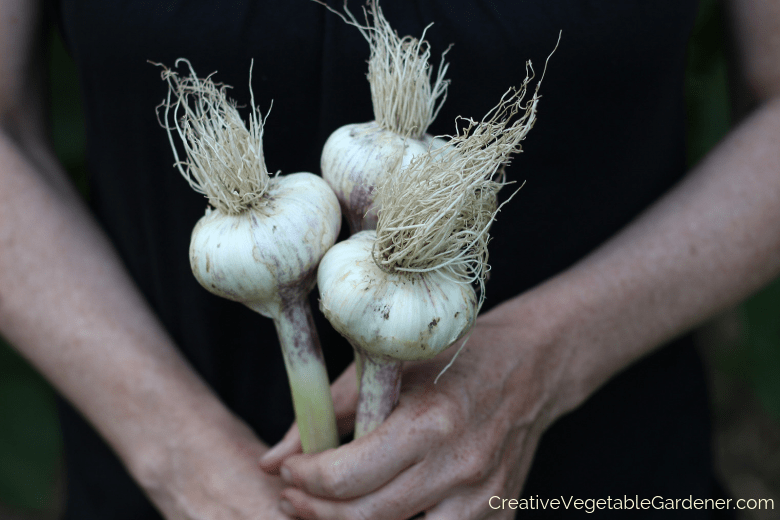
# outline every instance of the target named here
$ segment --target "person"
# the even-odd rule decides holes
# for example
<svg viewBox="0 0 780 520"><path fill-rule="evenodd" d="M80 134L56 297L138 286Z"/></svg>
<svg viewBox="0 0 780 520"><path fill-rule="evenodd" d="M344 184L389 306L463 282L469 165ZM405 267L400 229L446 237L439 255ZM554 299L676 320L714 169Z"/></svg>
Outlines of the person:
<svg viewBox="0 0 780 520"><path fill-rule="evenodd" d="M432 382L452 353L406 367L400 405L380 428L360 440L317 455L299 455L294 429L271 451L293 419L272 326L236 304L216 300L197 285L187 266L188 235L206 203L173 171L171 150L153 112L166 90L149 60L169 64L184 56L204 75L216 71L240 103L248 102L248 66L254 57L253 91L262 107L275 106L265 128L266 161L271 171L317 170L318 153L329 132L343 124L372 119L363 67L368 48L356 31L312 2L269 2L130 4L64 0L54 3L2 0L0 8L0 204L0 331L59 391L68 476L65 519L227 519L340 518L405 519L424 511L427 519L511 518L517 511L496 504L523 494L529 498L631 496L712 497L705 382L686 330L744 298L780 273L780 148L780 43L780 7L760 0L730 1L748 82L761 105L700 164L685 176L682 87L686 43L695 15L695 2L617 2L607 5L571 0L532 6L517 2L387 2L384 13L401 34L418 34L433 20L427 39L441 52L452 42L449 97L431 132L450 133L457 114L480 118L509 86L522 81L526 57L541 65L563 29L563 39L545 74L537 126L507 174L528 184L501 213L494 227L486 307L461 355L435 386ZM55 159L46 135L42 15L47 8L56 18L79 69L86 113L91 207L88 211ZM354 372L349 368L332 388L344 429L355 401ZM320 319L319 328L334 374L346 366L349 352ZM716 511L696 510L689 517L710 518ZM536 508L523 516L549 514Z"/></svg>

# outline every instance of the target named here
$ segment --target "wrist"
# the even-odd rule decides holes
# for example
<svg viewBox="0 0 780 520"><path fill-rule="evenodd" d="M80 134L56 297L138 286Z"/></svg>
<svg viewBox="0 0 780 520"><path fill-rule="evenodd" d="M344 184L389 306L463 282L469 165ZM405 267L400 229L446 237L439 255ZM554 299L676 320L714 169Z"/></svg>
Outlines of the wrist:
<svg viewBox="0 0 780 520"><path fill-rule="evenodd" d="M209 402L187 413L182 410L168 422L168 426L153 432L145 438L131 457L130 473L164 518L205 518L215 514L221 518L228 513L248 518L259 511L267 511L272 518L282 517L272 511L276 506L282 485L279 478L263 473L257 463L268 448L257 438L248 426L213 398Z"/></svg>
<svg viewBox="0 0 780 520"><path fill-rule="evenodd" d="M135 480L149 493L170 485L172 476L181 472L181 465L192 458L204 457L207 453L227 449L260 457L268 448L260 443L249 427L224 406L212 391L196 378L192 381L173 378L168 383L167 391L157 393L154 407L146 407L139 421L129 421L125 428L125 436L118 451ZM152 399L139 399L148 403Z"/></svg>
<svg viewBox="0 0 780 520"><path fill-rule="evenodd" d="M585 335L589 334L584 310L587 306L587 299L577 293L569 282L553 279L522 294L496 307L480 318L478 324L502 329L504 337L500 342L492 343L502 350L500 356L516 375L510 378L519 385L514 391L516 395L536 394L540 413L545 415L543 421L548 424L582 404L603 382L604 367L602 363L596 361L601 356L597 342L586 339ZM530 377L520 375L530 371Z"/></svg>

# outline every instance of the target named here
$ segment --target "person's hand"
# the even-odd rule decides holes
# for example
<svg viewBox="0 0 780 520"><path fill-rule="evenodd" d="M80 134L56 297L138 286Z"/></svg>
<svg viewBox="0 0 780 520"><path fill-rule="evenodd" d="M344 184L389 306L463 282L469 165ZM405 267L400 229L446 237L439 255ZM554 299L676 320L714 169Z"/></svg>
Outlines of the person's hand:
<svg viewBox="0 0 780 520"><path fill-rule="evenodd" d="M342 438L352 433L354 429L355 413L358 400L358 387L355 363L353 362L338 378L331 387L332 396L339 434ZM294 422L282 440L277 443L272 449L267 451L260 460L260 466L263 470L272 475L279 475L282 463L291 455L303 453L298 427Z"/></svg>
<svg viewBox="0 0 780 520"><path fill-rule="evenodd" d="M518 498L541 433L563 411L556 394L565 358L550 338L534 337L530 329L492 313L480 319L465 347L454 363L434 386L434 379L455 352L451 348L434 360L407 364L404 371L400 402L388 419L374 432L337 449L314 455L291 454L297 451L296 435L292 431L261 464L267 470L281 466L281 477L292 486L282 492L282 509L305 519L339 519L406 520L423 511L429 520L448 520L489 518L511 518L515 511L491 509L491 497ZM356 385L353 377L341 377L334 385L338 415L346 422L350 403L354 412ZM493 507L501 502L493 499Z"/></svg>
<svg viewBox="0 0 780 520"><path fill-rule="evenodd" d="M238 421L225 421L223 427L186 432L182 440L168 445L159 452L153 452L150 456L158 455L165 460L154 465L162 470L137 479L166 520L290 520L289 516L282 513L279 507L279 496L284 484L278 476L269 475L258 469L256 461L267 449L246 426Z"/></svg>

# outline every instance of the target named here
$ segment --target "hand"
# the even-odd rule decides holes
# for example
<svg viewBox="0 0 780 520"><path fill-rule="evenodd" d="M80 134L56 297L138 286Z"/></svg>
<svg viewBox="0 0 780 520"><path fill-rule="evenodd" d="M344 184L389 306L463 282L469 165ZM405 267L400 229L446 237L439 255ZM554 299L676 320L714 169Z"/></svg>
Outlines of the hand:
<svg viewBox="0 0 780 520"><path fill-rule="evenodd" d="M433 360L406 364L400 402L387 421L371 434L339 448L316 455L293 455L296 435L291 432L273 451L273 456L263 461L264 469L281 463L282 478L293 486L282 491L283 508L303 519L341 519L406 520L423 511L429 520L448 520L489 518L512 518L514 510L493 510L489 504L490 497L518 498L541 433L562 412L556 394L565 356L558 355L555 342L530 334L531 327L518 327L517 320L504 320L499 313L491 313L480 319L463 351L434 387L433 381L455 352L452 348ZM334 385L333 392L337 402L351 403L353 414L356 397L356 385L353 377L342 377ZM347 417L346 407L336 406L339 417Z"/></svg>
<svg viewBox="0 0 780 520"><path fill-rule="evenodd" d="M339 377L333 384L331 389L339 436L343 437L352 433L354 429L355 415L358 399L358 386L356 376L356 369L354 361ZM282 464L289 456L302 453L302 448L299 431L294 422L282 440L277 443L272 449L267 451L260 460L260 467L270 475L279 475Z"/></svg>
<svg viewBox="0 0 780 520"><path fill-rule="evenodd" d="M224 427L187 432L185 441L167 446L163 455L165 464L158 464L164 471L138 479L149 496L167 520L289 520L289 516L283 514L279 508L279 495L284 485L279 477L266 474L257 468L256 461L267 449L244 424L235 420L223 422Z"/></svg>

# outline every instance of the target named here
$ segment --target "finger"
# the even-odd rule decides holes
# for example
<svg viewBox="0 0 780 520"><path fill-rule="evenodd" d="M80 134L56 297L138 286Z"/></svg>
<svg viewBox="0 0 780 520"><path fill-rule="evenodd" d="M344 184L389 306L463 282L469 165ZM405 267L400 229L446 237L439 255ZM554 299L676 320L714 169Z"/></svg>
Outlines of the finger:
<svg viewBox="0 0 780 520"><path fill-rule="evenodd" d="M397 414L401 417L391 416L385 423L369 434L339 448L314 455L295 455L288 458L282 465L281 476L288 484L301 488L310 494L333 499L341 499L361 496L374 491L393 479L401 472L423 458L427 450L427 441L409 433L410 418L405 414Z"/></svg>
<svg viewBox="0 0 780 520"><path fill-rule="evenodd" d="M404 477L370 495L351 500L330 500L312 496L297 488L288 488L282 491L281 496L282 503L286 503L285 507L297 518L323 520L350 520L354 519L389 520L408 520L433 505L436 499L430 493L415 493L415 489L420 488L413 479Z"/></svg>
<svg viewBox="0 0 780 520"><path fill-rule="evenodd" d="M525 456L515 465L502 465L486 474L486 478L475 481L471 479L466 479L463 485L450 488L446 497L426 511L425 520L478 520L487 519L510 520L515 518L520 507L518 502L524 478L520 475L526 475L532 460L532 456ZM525 445L525 441L520 441L519 445ZM532 454L533 450L525 452Z"/></svg>
<svg viewBox="0 0 780 520"><path fill-rule="evenodd" d="M489 510L480 507L479 497L485 497L490 494L483 489L473 490L458 484L453 485L451 472L433 472L424 460L407 469L386 485L372 493L352 500L331 500L310 495L298 488L286 488L279 494L289 513L302 519L333 520L369 519L374 520L408 520L412 518L429 518L427 512L423 517L417 515L426 511L435 510L442 501L448 501L455 497L468 494L474 496L476 500L460 502L468 514L475 512L479 515ZM437 520L475 520L484 516L464 516L460 513L452 516L440 516ZM456 511L455 507L449 507L443 511Z"/></svg>
<svg viewBox="0 0 780 520"><path fill-rule="evenodd" d="M299 431L295 422L291 427L280 442L275 445L262 456L259 461L260 468L267 473L275 475L279 474L280 467L286 458L297 453L302 453L302 448Z"/></svg>
<svg viewBox="0 0 780 520"><path fill-rule="evenodd" d="M339 435L343 436L349 434L354 428L354 418L358 397L355 367L353 362L339 377L333 384L331 388ZM278 474L282 464L287 457L302 452L302 447L297 423L293 423L291 427L282 439L262 456L259 462L261 469L270 474Z"/></svg>
<svg viewBox="0 0 780 520"><path fill-rule="evenodd" d="M449 398L429 392L428 395L416 399L406 398L402 395L398 406L382 425L367 435L339 448L315 455L293 455L282 464L281 476L287 483L305 490L312 495L337 499L357 497L371 492L386 484L402 471L424 458L428 453L451 435L458 421L456 406Z"/></svg>

